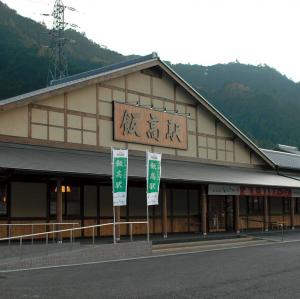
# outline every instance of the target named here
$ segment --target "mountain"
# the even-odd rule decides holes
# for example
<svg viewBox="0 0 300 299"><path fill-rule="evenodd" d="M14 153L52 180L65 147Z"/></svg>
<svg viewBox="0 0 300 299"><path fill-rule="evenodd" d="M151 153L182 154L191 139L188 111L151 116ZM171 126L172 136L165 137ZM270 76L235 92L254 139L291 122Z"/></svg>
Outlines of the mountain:
<svg viewBox="0 0 300 299"><path fill-rule="evenodd" d="M261 65L255 66L242 64L237 62L207 66L184 64L173 64L166 62L178 73L238 127L260 146L271 148L278 143L300 146L300 139L298 117L300 110L300 84L292 81L267 65ZM49 43L49 32L46 27L30 19L21 16L0 1L0 99L6 98L44 87L46 85L48 65L48 49L42 46ZM86 38L84 34L71 30L66 30L66 37L76 43L69 43L66 48L66 53L69 65L69 75L133 58L134 55L126 56L103 47Z"/></svg>

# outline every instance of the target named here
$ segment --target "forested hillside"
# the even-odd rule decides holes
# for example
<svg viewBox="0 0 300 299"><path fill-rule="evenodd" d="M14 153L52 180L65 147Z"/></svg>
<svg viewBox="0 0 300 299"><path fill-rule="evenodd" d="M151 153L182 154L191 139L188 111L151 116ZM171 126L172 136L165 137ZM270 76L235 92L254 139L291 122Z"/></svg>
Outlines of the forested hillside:
<svg viewBox="0 0 300 299"><path fill-rule="evenodd" d="M276 143L280 143L300 146L300 125L298 120L300 111L300 84L290 80L271 67L264 65L260 66L246 65L235 62L236 63L222 64L207 67L196 65L188 65L178 64L172 66L177 72L223 113L228 118L259 145L266 147L273 147Z"/></svg>
<svg viewBox="0 0 300 299"><path fill-rule="evenodd" d="M278 143L300 146L300 137L298 119L300 111L300 84L290 80L271 67L264 65L257 66L235 63L207 66L178 64L170 66L178 73L237 126L260 146L271 147ZM44 26L24 17L20 16L0 1L0 100L46 86L48 63L48 49L43 46L48 42L47 30ZM67 51L67 56L69 64L69 74L77 73L132 58L134 56L124 56L116 52L101 47L81 34L73 30L66 30L66 36L76 42L68 44Z"/></svg>

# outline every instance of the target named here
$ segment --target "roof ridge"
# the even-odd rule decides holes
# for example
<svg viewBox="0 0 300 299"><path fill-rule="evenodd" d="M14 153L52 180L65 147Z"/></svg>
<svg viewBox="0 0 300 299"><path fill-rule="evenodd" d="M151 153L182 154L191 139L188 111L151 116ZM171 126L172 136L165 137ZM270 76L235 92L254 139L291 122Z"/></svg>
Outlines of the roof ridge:
<svg viewBox="0 0 300 299"><path fill-rule="evenodd" d="M92 75L100 74L104 72L116 69L145 61L152 59L159 58L158 54L155 52L151 52L153 53L144 56L140 56L136 58L128 60L126 60L116 63L108 65L103 66L99 68L94 69L79 73L68 76L60 79L50 81L50 86L54 86L59 84L68 82L79 79L85 77L94 76Z"/></svg>

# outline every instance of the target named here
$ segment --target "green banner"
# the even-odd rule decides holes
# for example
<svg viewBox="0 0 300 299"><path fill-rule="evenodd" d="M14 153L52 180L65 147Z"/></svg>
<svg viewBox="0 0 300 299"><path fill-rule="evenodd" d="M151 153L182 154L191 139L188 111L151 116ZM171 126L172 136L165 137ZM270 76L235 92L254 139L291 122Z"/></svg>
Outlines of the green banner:
<svg viewBox="0 0 300 299"><path fill-rule="evenodd" d="M113 167L112 171L113 177L112 175L113 183L113 205L116 206L121 206L126 205L127 197L127 187L128 165L128 150L117 150L113 149L112 152L113 164L112 162Z"/></svg>
<svg viewBox="0 0 300 299"><path fill-rule="evenodd" d="M113 191L114 193L121 192L126 192L127 174L127 158L116 157L114 160L114 187Z"/></svg>
<svg viewBox="0 0 300 299"><path fill-rule="evenodd" d="M151 153L147 153L147 205L158 205L159 190L161 173L161 154Z"/></svg>

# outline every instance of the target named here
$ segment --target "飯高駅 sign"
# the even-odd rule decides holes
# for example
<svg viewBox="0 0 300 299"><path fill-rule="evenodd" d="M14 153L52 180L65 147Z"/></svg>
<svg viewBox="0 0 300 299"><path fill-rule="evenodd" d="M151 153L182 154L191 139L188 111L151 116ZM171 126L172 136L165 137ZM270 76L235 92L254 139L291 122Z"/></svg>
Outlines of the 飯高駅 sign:
<svg viewBox="0 0 300 299"><path fill-rule="evenodd" d="M188 134L187 127L187 117L176 114L172 114L147 108L134 106L127 104L114 102L114 140L126 142L174 148L186 150L188 146L187 139Z"/></svg>
<svg viewBox="0 0 300 299"><path fill-rule="evenodd" d="M126 205L127 201L127 188L128 166L128 150L122 150L112 149L112 164L113 196L113 206L122 206Z"/></svg>
<svg viewBox="0 0 300 299"><path fill-rule="evenodd" d="M147 172L147 205L158 205L159 189L161 173L161 154L147 152L147 168L146 166Z"/></svg>

